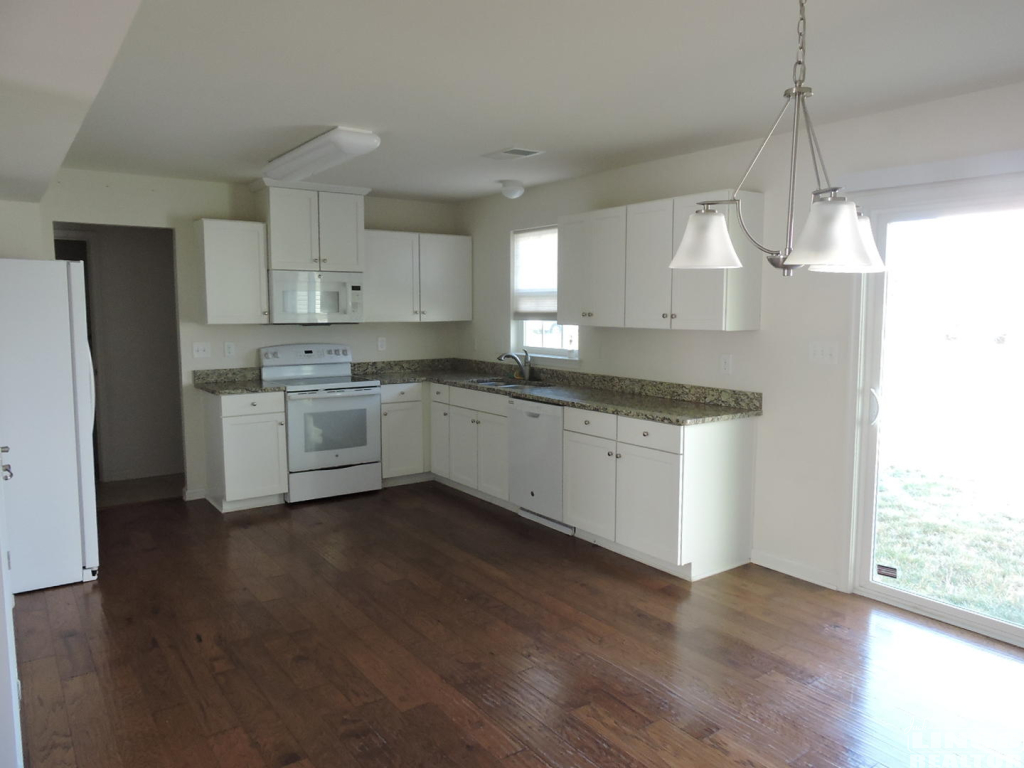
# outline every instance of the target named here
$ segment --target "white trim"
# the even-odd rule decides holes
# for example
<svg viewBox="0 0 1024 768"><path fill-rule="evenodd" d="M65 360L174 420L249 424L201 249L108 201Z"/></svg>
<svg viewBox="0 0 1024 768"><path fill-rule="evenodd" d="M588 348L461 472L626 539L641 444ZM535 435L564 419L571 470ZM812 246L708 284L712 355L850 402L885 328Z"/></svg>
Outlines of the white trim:
<svg viewBox="0 0 1024 768"><path fill-rule="evenodd" d="M207 489L189 489L184 489L183 498L184 501L193 501L203 499L205 499L207 495Z"/></svg>
<svg viewBox="0 0 1024 768"><path fill-rule="evenodd" d="M1011 624L968 611L928 598L921 597L908 592L873 582L869 584L860 585L854 590L855 594L922 615L936 620L1017 646L1024 647L1024 629Z"/></svg>
<svg viewBox="0 0 1024 768"><path fill-rule="evenodd" d="M1024 172L1024 151L1005 151L978 156L923 164L904 166L846 174L839 178L838 183L847 192L856 192L861 190L890 188L987 177Z"/></svg>
<svg viewBox="0 0 1024 768"><path fill-rule="evenodd" d="M422 473L394 477L382 478L382 488L395 487L431 481L435 476L430 472L424 472Z"/></svg>
<svg viewBox="0 0 1024 768"><path fill-rule="evenodd" d="M754 550L751 555L751 563L806 581L834 590L838 588L835 575L826 571L810 567L803 563L790 560L762 551Z"/></svg>
<svg viewBox="0 0 1024 768"><path fill-rule="evenodd" d="M256 193L271 187L342 193L364 196L368 195L372 190L371 188L296 181L282 181L266 178L261 178L249 183L250 192Z"/></svg>

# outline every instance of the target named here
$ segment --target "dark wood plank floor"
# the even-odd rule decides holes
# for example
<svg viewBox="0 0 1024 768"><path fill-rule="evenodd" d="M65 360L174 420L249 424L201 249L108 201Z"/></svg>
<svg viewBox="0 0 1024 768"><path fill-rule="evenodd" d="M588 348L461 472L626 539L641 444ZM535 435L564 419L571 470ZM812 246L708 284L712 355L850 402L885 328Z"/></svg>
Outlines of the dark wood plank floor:
<svg viewBox="0 0 1024 768"><path fill-rule="evenodd" d="M107 510L101 516L102 571L99 582L22 595L16 605L17 646L23 687L26 748L30 767L75 766L82 768L331 768L335 766L472 766L478 768L744 766L840 767L1022 764L1024 653L857 597L831 592L752 565L691 585L431 483L345 499L222 516L204 502L155 502Z"/></svg>

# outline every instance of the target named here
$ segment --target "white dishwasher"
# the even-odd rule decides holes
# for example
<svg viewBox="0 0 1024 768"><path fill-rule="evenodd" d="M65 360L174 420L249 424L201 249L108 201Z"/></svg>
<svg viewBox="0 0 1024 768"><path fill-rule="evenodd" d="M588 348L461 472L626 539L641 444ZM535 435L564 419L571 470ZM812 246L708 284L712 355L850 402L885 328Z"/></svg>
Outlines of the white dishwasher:
<svg viewBox="0 0 1024 768"><path fill-rule="evenodd" d="M563 407L514 398L509 414L509 435L510 469L509 483L510 501L522 509L555 521L563 521L562 486Z"/></svg>

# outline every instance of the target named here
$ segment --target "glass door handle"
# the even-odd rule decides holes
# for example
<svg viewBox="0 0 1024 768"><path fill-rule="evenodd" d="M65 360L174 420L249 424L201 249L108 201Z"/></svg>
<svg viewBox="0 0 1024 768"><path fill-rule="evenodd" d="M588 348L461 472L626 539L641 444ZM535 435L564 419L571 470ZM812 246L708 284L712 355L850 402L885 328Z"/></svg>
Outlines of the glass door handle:
<svg viewBox="0 0 1024 768"><path fill-rule="evenodd" d="M881 397L879 391L874 388L870 388L869 391L870 396L869 415L869 426L876 426L880 417L882 405Z"/></svg>

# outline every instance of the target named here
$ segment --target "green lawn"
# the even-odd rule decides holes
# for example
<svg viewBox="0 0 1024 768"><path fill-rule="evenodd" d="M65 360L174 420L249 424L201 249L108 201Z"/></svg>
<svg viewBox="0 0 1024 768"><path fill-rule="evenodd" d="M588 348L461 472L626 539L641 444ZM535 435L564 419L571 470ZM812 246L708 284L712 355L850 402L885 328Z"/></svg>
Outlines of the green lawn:
<svg viewBox="0 0 1024 768"><path fill-rule="evenodd" d="M880 472L875 563L898 567L898 579L875 577L882 583L1020 625L1024 625L1024 510L1019 499L1015 499L1013 508L992 499L985 489L971 482L917 471L887 467Z"/></svg>

